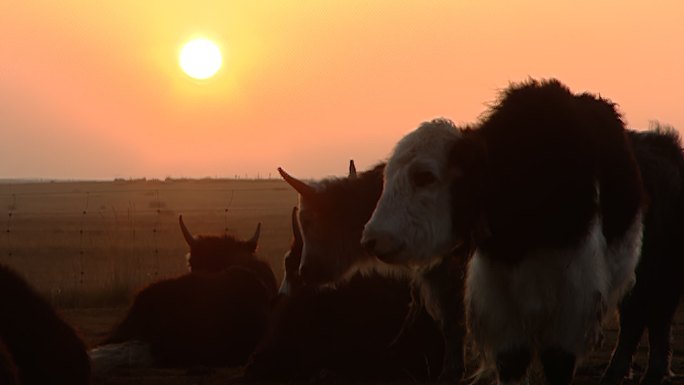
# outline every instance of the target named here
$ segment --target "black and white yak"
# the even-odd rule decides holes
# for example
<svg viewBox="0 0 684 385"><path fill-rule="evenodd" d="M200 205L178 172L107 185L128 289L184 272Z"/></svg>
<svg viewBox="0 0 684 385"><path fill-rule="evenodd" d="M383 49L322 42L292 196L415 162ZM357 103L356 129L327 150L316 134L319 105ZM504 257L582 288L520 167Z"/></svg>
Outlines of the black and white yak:
<svg viewBox="0 0 684 385"><path fill-rule="evenodd" d="M332 288L304 284L299 275L299 265L303 244L297 221L297 207L292 212L293 243L285 256L285 276L270 328L262 342L257 348L245 370L245 378L254 381L285 381L319 379L323 376L329 380L383 381L404 379L421 381L434 379L441 369L442 342L440 333L433 321L423 312L416 315L414 321L402 331L412 299L409 285L405 282L373 274L362 276L358 274Z"/></svg>
<svg viewBox="0 0 684 385"><path fill-rule="evenodd" d="M161 280L146 287L137 294L126 316L99 348L91 352L93 359L98 362L98 372L102 373L126 363L117 362L130 355L149 358L151 365L166 366L189 366L193 365L232 366L244 364L266 329L273 299L276 295L277 287L276 279L267 263L258 260L254 253L258 242L259 226L253 238L247 241L239 241L228 235L216 236L193 236L183 222L182 216L179 220L183 234L191 249L189 259L192 271L179 277ZM117 346L134 351L122 355ZM141 349L147 350L149 354L139 353Z"/></svg>
<svg viewBox="0 0 684 385"><path fill-rule="evenodd" d="M360 241L364 225L370 217L382 192L382 180L384 165L380 164L365 172L358 174L353 170L348 178L331 178L311 183L306 183L291 176L279 168L281 175L299 194L299 209L297 221L301 230L302 242L301 262L297 265L298 275L304 283L311 285L341 284L358 273L367 274L374 272L397 279L410 280L416 292L413 297L421 304L413 304L411 315L417 315L422 304L437 323L444 337L444 353L440 378L453 381L460 379L464 371L463 358L463 345L465 330L463 323L463 282L464 264L467 254L464 247L449 251L439 263L419 271L387 265L365 250ZM445 322L445 320L461 320L456 322Z"/></svg>
<svg viewBox="0 0 684 385"><path fill-rule="evenodd" d="M49 303L31 288L25 280L6 266L0 265L0 379L3 384L41 385L46 384L85 385L90 383L90 363L85 346L77 334L55 311Z"/></svg>
<svg viewBox="0 0 684 385"><path fill-rule="evenodd" d="M476 250L468 265L465 298L467 326L486 368L496 368L499 383L516 383L524 377L532 360L538 356L548 384L568 384L573 380L576 363L600 338L602 321L634 284L636 267L640 256L643 225L644 194L640 173L621 118L611 102L589 94L575 95L557 80L528 82L510 86L476 128L457 129L449 120L435 120L422 125L398 143L385 168L383 192L374 213L363 232L363 244L384 260L403 265L430 265L461 243L472 243Z"/></svg>

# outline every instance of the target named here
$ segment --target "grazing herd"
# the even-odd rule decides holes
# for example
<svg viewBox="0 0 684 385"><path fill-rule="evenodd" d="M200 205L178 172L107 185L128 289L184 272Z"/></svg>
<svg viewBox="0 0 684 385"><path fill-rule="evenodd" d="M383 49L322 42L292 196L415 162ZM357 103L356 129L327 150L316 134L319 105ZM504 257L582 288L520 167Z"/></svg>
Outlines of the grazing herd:
<svg viewBox="0 0 684 385"><path fill-rule="evenodd" d="M640 380L643 385L661 384L672 379L672 323L684 286L684 154L676 131L662 126L646 132L628 130L612 101L586 93L575 94L557 80L531 81L509 86L476 124L460 127L443 118L425 122L398 142L388 161L359 174L351 161L348 177L305 182L278 168L282 177L300 195L291 217L293 240L284 258L285 275L279 286L270 266L255 256L262 224L247 242L228 236L193 235L179 216L180 230L189 248L187 274L153 283L138 293L124 318L100 345L88 351L75 332L19 275L0 264L0 384L89 384L92 376L104 376L122 366L244 366L243 382L277 382L333 380L438 382L491 381L503 384L523 383L536 366L550 385L570 385L580 360L603 340L602 324L616 311L619 315L619 337L600 384L620 384L631 373L632 359L645 331L648 335L648 365Z"/></svg>

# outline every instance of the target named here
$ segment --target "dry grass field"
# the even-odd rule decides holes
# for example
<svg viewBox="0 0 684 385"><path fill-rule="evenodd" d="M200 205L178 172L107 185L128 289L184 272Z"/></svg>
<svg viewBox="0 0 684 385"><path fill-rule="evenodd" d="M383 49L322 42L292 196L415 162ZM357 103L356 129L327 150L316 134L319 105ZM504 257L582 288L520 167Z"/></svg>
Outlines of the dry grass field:
<svg viewBox="0 0 684 385"><path fill-rule="evenodd" d="M14 267L55 304L62 307L112 306L125 304L137 288L151 281L183 273L186 269L187 247L178 226L178 215L183 214L187 225L194 234L227 232L243 239L251 237L258 222L263 222L258 252L259 257L270 263L278 278L282 273L282 256L289 246L291 235L289 214L292 206L296 204L296 193L282 180L206 180L198 180L26 183L0 183L0 206L6 214L0 221L0 262Z"/></svg>
<svg viewBox="0 0 684 385"><path fill-rule="evenodd" d="M7 215L0 220L0 262L14 267L59 308L67 320L76 327L90 346L101 340L111 328L125 313L127 304L137 289L155 280L184 273L186 269L185 255L187 248L178 226L178 215L182 213L189 228L196 234L229 232L241 238L252 236L257 222L263 223L258 255L271 264L278 278L282 275L281 259L289 245L291 234L289 217L291 208L296 202L296 194L281 180L184 180L152 181L138 180L107 182L11 183L0 184L0 203ZM241 372L241 368L187 368L183 369L126 369L106 378L95 379L94 384L109 385L179 385L202 384L206 385L235 383ZM575 384L596 384L617 335L614 325L607 332L604 347L592 354L579 369ZM673 370L684 374L684 313L680 309L674 326L675 352ZM643 343L637 355L638 368L645 368L646 347ZM684 380L676 379L673 383L684 384Z"/></svg>

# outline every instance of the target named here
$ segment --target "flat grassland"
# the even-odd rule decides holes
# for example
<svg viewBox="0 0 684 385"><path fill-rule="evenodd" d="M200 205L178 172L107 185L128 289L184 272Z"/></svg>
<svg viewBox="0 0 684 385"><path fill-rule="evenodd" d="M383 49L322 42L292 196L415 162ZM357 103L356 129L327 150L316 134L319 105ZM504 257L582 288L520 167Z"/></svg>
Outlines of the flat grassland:
<svg viewBox="0 0 684 385"><path fill-rule="evenodd" d="M158 279L177 275L187 271L186 256L188 248L179 229L178 216L182 213L186 224L193 234L222 234L226 231L240 239L249 239L253 234L259 221L263 225L257 253L260 258L270 263L277 277L282 276L282 256L289 246L291 236L290 213L297 200L295 192L282 180L204 180L193 180L25 183L0 183L0 206L6 214L0 218L0 262L13 267L56 305L63 307L84 307L122 305L142 286Z"/></svg>
<svg viewBox="0 0 684 385"><path fill-rule="evenodd" d="M251 237L258 222L263 224L257 255L270 264L279 279L282 275L282 256L289 246L291 237L290 210L296 203L296 193L282 180L198 180L26 183L0 183L0 207L4 208L5 216L0 218L0 262L12 266L53 303L91 346L101 340L126 311L127 304L138 289L156 280L181 274L187 271L185 255L188 249L178 226L178 215L183 214L186 224L194 234L220 234L226 231L242 239ZM182 369L126 369L107 377L94 380L93 384L122 385L140 385L223 384L234 383L241 373L241 368L186 368ZM574 384L596 384L609 357L618 332L613 322L606 331L605 344L580 365ZM680 308L673 328L674 344L673 370L684 374L684 311ZM647 345L644 339L636 357L638 371L645 369ZM672 383L684 385L684 379L676 378ZM538 378L533 377L530 383L541 383ZM636 383L636 378L626 383Z"/></svg>

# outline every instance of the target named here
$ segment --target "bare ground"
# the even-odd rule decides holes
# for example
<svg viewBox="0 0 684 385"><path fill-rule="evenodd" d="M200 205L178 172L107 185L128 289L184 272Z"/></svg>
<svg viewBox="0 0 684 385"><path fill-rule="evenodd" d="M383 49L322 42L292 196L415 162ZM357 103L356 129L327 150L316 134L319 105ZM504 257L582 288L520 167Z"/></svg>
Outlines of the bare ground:
<svg viewBox="0 0 684 385"><path fill-rule="evenodd" d="M147 369L123 369L106 378L95 379L93 385L199 385L232 384L237 383L242 373L242 368L236 368L195 368L163 369L159 368ZM62 312L66 319L74 325L80 332L85 341L92 346L104 337L108 331L125 313L125 308L121 307L109 308L67 309ZM588 358L583 361L578 369L574 384L579 385L597 384L603 369L608 360L617 335L617 329L612 325L608 325L606 332L606 340L602 348L592 353ZM673 328L674 354L672 367L675 373L684 375L684 307L680 306ZM637 384L639 375L646 367L647 344L643 340L635 359L635 377L624 384ZM684 385L684 377L678 377L672 379L672 384L679 384ZM531 383L540 382L533 377Z"/></svg>

